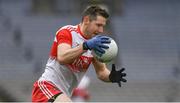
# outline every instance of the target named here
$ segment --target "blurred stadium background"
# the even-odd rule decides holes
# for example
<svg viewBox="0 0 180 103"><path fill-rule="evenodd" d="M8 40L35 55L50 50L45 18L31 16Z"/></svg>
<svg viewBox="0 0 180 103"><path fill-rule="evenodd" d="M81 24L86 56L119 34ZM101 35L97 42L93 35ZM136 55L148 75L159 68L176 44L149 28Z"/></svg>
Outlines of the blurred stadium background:
<svg viewBox="0 0 180 103"><path fill-rule="evenodd" d="M85 7L90 4L99 4L106 8L110 12L111 17L106 30L117 42L119 47L119 54L115 61L118 67L125 67L128 75L127 78L128 82L119 88L117 84L105 83L97 79L92 66L87 73L91 81L91 82L88 88L91 95L90 102L180 102L180 25L180 0L0 0L0 101L20 101L22 102L31 101L31 91L34 80L37 80L43 71L45 66L53 39L56 32L60 27L69 24L76 24L80 22L81 18L80 14Z"/></svg>

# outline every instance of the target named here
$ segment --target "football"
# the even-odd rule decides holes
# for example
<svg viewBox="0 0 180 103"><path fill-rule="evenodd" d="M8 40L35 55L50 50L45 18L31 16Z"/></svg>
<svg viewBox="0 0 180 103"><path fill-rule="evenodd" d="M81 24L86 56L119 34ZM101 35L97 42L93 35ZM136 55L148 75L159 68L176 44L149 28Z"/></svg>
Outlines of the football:
<svg viewBox="0 0 180 103"><path fill-rule="evenodd" d="M111 43L109 44L104 44L109 46L109 48L107 49L105 49L105 53L101 56L97 55L96 51L93 51L92 53L95 58L97 58L97 60L99 60L101 62L106 63L112 61L117 55L118 51L118 47L115 41L116 40L114 40L111 38L110 37Z"/></svg>

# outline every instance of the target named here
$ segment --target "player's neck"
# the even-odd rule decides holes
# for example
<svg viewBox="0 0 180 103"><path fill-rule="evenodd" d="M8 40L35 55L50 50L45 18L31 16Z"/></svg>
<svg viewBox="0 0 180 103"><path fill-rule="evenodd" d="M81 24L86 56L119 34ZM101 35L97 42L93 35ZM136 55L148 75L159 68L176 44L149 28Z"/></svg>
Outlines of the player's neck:
<svg viewBox="0 0 180 103"><path fill-rule="evenodd" d="M86 30L87 27L83 24L85 23L80 23L79 26L80 26L80 30L82 34L85 38L88 38Z"/></svg>

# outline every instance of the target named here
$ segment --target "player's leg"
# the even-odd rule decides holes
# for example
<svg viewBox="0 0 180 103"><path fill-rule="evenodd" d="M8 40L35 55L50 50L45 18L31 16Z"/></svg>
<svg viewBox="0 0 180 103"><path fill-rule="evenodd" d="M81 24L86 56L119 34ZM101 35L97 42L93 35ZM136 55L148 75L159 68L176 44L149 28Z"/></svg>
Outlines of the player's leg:
<svg viewBox="0 0 180 103"><path fill-rule="evenodd" d="M63 102L72 102L70 98L65 94L61 93L63 94L58 95L55 100L54 103Z"/></svg>

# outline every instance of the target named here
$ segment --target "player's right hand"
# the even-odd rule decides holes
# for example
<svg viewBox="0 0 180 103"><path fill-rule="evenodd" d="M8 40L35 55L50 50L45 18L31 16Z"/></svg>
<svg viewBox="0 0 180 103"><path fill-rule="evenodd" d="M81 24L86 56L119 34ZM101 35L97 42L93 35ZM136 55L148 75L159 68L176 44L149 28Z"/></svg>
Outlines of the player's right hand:
<svg viewBox="0 0 180 103"><path fill-rule="evenodd" d="M89 50L87 49L92 50L93 50L97 51L102 54L106 52L105 51L104 49L107 49L110 48L106 45L103 44L109 44L111 42L109 37L105 36L97 35L99 36L96 36L87 41L86 40L83 44L83 49L85 50Z"/></svg>

